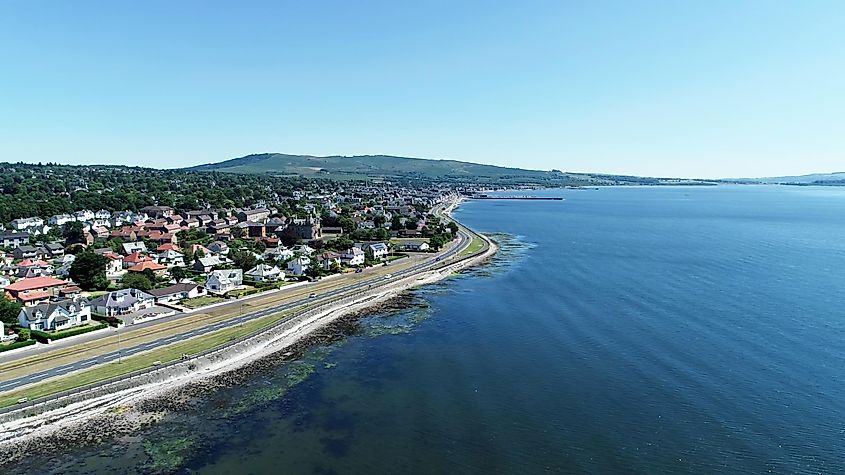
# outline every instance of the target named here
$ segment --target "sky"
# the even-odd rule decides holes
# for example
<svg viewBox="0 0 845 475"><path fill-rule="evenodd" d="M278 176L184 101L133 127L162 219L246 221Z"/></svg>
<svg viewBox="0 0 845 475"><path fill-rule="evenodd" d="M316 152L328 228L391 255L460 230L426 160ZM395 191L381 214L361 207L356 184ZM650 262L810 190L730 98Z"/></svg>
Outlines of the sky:
<svg viewBox="0 0 845 475"><path fill-rule="evenodd" d="M171 168L220 161L253 153L273 152L318 155L386 154L427 158L444 158L536 169L685 177L743 177L845 171L845 2L840 0L692 1L392 1L94 1L3 0L0 4L0 161L121 164Z"/></svg>

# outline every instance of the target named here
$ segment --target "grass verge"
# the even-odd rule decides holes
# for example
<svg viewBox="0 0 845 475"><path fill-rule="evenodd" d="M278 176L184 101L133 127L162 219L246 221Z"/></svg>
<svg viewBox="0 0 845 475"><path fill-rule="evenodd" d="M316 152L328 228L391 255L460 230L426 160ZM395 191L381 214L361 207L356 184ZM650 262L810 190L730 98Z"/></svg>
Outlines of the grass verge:
<svg viewBox="0 0 845 475"><path fill-rule="evenodd" d="M458 257L464 257L478 252L484 248L485 242L480 238L474 234L472 234L472 240L468 246L464 249L458 253Z"/></svg>
<svg viewBox="0 0 845 475"><path fill-rule="evenodd" d="M18 399L25 398L33 400L109 379L154 366L154 362L167 363L181 358L183 354L194 355L220 346L237 339L264 329L290 315L292 311L268 316L228 328L223 329L147 352L126 358L120 363L114 362L82 371L0 395L0 408L8 407L17 404Z"/></svg>
<svg viewBox="0 0 845 475"><path fill-rule="evenodd" d="M225 299L221 297L213 296L202 296L181 301L180 305L193 309L200 307L205 306L224 301Z"/></svg>

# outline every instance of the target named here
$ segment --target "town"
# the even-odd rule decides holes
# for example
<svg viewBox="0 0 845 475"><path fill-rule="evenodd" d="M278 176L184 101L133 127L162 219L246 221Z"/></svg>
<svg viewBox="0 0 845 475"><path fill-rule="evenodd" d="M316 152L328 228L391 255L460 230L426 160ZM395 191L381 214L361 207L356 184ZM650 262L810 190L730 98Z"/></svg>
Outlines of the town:
<svg viewBox="0 0 845 475"><path fill-rule="evenodd" d="M0 231L0 288L6 297L0 301L0 353L91 332L140 323L306 282L337 274L360 273L367 267L384 266L410 255L437 251L457 236L459 226L434 214L432 208L457 196L455 189L447 186L403 186L381 183L360 183L315 190L297 190L239 208L203 207L189 210L160 204L122 210L79 210L72 213L14 218Z"/></svg>

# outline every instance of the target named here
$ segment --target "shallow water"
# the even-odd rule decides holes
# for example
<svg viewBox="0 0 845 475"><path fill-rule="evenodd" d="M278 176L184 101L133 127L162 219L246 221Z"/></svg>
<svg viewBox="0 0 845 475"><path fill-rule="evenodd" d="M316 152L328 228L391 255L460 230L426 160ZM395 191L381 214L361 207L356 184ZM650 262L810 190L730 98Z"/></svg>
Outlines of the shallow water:
<svg viewBox="0 0 845 475"><path fill-rule="evenodd" d="M676 473L842 472L845 468L845 339L845 190L832 188L750 187L697 188L622 188L547 191L567 201L480 201L463 204L455 216L477 230L499 233L505 248L492 264L415 291L412 308L364 318L355 336L311 350L298 362L283 364L245 386L222 390L199 402L199 409L176 414L136 435L97 447L73 450L43 463L51 470L66 473L166 472L229 473L468 473L611 472Z"/></svg>

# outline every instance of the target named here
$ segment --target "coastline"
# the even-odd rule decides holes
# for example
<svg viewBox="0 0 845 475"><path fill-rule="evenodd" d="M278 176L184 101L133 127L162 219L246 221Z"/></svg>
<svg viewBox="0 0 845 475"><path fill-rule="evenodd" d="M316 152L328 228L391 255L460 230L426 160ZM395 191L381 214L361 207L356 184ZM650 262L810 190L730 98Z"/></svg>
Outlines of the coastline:
<svg viewBox="0 0 845 475"><path fill-rule="evenodd" d="M92 443L111 435L126 433L158 420L171 404L179 404L191 395L225 386L252 374L248 368L268 362L289 359L306 346L328 335L336 334L331 327L347 318L357 319L361 314L373 312L397 299L407 290L439 281L462 269L483 264L498 251L497 243L479 233L475 233L489 244L486 251L442 268L424 271L361 294L336 301L289 318L281 325L272 327L249 339L226 348L221 352L190 359L167 368L150 371L145 383L124 387L106 387L83 391L82 400L39 411L13 415L0 422L0 467L25 457L27 447L52 443L85 442ZM443 208L443 213L447 216L466 199L461 196Z"/></svg>

